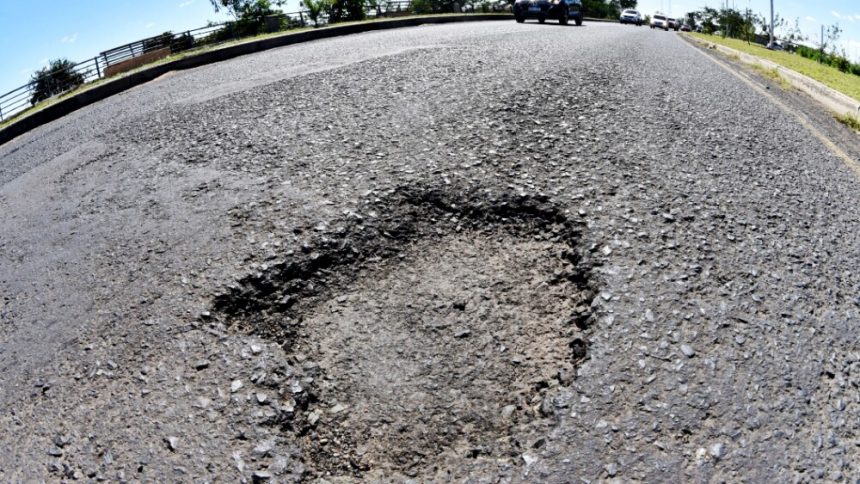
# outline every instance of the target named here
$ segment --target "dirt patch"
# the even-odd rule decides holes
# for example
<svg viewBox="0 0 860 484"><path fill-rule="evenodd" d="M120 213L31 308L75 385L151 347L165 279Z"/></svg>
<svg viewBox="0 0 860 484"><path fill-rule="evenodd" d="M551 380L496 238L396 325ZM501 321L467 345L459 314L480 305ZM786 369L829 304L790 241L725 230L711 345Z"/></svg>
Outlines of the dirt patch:
<svg viewBox="0 0 860 484"><path fill-rule="evenodd" d="M215 301L215 315L233 329L261 334L282 343L292 366L302 370L280 385L280 413L270 422L281 426L305 449L307 476L345 479L415 477L434 479L460 479L474 471L523 465L527 449L542 445L543 428L555 412L553 396L573 378L577 364L587 357L587 337L593 291L589 287L589 271L579 256L577 225L544 199L507 197L485 200L457 197L442 191L397 191L365 214L349 214L336 231L337 238L320 236L301 253L246 278Z"/></svg>

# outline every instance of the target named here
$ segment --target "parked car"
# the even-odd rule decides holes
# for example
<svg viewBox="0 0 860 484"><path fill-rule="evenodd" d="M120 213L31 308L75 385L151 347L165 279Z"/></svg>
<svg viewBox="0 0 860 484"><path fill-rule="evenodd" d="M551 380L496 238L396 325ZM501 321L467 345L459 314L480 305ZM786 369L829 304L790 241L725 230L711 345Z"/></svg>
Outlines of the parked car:
<svg viewBox="0 0 860 484"><path fill-rule="evenodd" d="M620 24L634 24L638 26L642 24L643 19L641 13L634 9L625 9L621 14L619 20Z"/></svg>
<svg viewBox="0 0 860 484"><path fill-rule="evenodd" d="M576 25L581 25L583 20L583 12L581 0L516 0L513 7L513 11L515 18L518 23L522 23L528 18L536 18L540 23L544 23L546 19L556 19L562 25L567 25L570 19L574 20Z"/></svg>
<svg viewBox="0 0 860 484"><path fill-rule="evenodd" d="M684 24L680 26L680 31L685 32L691 32L692 30L692 29L689 24Z"/></svg>
<svg viewBox="0 0 860 484"><path fill-rule="evenodd" d="M675 29L673 30L678 31L680 27L680 21L674 18L667 18L668 25L670 29Z"/></svg>

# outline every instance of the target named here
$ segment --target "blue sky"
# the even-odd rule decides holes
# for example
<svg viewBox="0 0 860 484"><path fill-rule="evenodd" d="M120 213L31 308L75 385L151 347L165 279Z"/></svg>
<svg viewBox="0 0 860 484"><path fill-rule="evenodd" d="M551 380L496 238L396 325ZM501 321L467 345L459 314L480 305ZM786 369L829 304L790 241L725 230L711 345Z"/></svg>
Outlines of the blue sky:
<svg viewBox="0 0 860 484"><path fill-rule="evenodd" d="M26 83L34 71L40 68L50 59L63 57L79 62L92 57L109 48L152 36L168 30L181 31L204 26L209 20L222 21L229 19L228 15L215 13L209 0L0 0L0 95ZM296 11L299 0L290 0L285 7L289 11Z"/></svg>
<svg viewBox="0 0 860 484"><path fill-rule="evenodd" d="M208 0L0 0L0 95L27 82L31 73L41 67L50 59L65 57L77 62L96 56L101 51L169 30L180 31L203 26L208 20L222 21L228 18L225 14L216 14ZM806 33L817 36L821 25L829 25L838 22L843 29L842 43L851 58L860 61L860 3L856 0L817 0L813 2L775 0L775 9L792 22L797 17ZM679 16L690 10L699 10L703 5L720 6L719 0L639 0L639 10L651 14L659 10ZM729 0L739 10L748 6L757 12L766 13L769 8L769 0ZM296 11L299 0L291 0L284 8L288 11Z"/></svg>

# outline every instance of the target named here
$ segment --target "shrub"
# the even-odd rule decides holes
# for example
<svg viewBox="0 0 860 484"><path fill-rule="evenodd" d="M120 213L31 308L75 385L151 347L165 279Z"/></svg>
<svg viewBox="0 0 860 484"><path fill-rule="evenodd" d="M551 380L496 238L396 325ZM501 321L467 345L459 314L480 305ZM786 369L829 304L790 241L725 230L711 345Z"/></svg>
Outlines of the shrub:
<svg viewBox="0 0 860 484"><path fill-rule="evenodd" d="M158 36L143 40L143 48L144 52L148 52L171 46L174 36L171 30L163 33Z"/></svg>
<svg viewBox="0 0 860 484"><path fill-rule="evenodd" d="M329 5L328 11L329 21L331 23L346 21L354 21L363 20L365 17L365 8L363 0L333 0Z"/></svg>
<svg viewBox="0 0 860 484"><path fill-rule="evenodd" d="M832 55L830 61L830 65L838 69L842 72L849 72L851 67L851 63L844 56L838 55Z"/></svg>
<svg viewBox="0 0 860 484"><path fill-rule="evenodd" d="M453 12L453 0L413 0L411 4L413 13L423 14L428 13L432 13Z"/></svg>
<svg viewBox="0 0 860 484"><path fill-rule="evenodd" d="M56 95L72 89L84 83L85 79L83 74L74 70L75 64L71 61L67 59L57 59L50 61L49 65L37 71L31 78L31 82L34 88L30 101L32 105Z"/></svg>
<svg viewBox="0 0 860 484"><path fill-rule="evenodd" d="M181 52L193 48L195 43L193 36L186 32L173 39L170 45L172 53Z"/></svg>

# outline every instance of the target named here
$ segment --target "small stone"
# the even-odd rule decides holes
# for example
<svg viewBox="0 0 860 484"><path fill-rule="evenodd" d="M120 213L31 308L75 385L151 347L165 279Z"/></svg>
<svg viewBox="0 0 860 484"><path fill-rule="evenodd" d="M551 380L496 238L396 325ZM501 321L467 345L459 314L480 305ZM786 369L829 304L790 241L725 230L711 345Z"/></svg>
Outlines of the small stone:
<svg viewBox="0 0 860 484"><path fill-rule="evenodd" d="M617 466L615 463L611 463L607 465L606 464L605 469L609 477L613 477L617 474L618 470Z"/></svg>
<svg viewBox="0 0 860 484"><path fill-rule="evenodd" d="M508 405L502 408L502 416L505 418L510 418L516 410L516 406L514 405Z"/></svg>
<svg viewBox="0 0 860 484"><path fill-rule="evenodd" d="M256 399L259 405L260 404L265 404L268 400L268 398L266 394L262 393L257 393L256 395Z"/></svg>
<svg viewBox="0 0 860 484"><path fill-rule="evenodd" d="M239 380L234 380L231 384L231 392L234 393L241 389L243 387L243 383Z"/></svg>
<svg viewBox="0 0 860 484"><path fill-rule="evenodd" d="M330 413L335 414L345 411L347 407L339 403L338 403L329 409Z"/></svg>
<svg viewBox="0 0 860 484"><path fill-rule="evenodd" d="M599 295L606 301L608 301L613 297L611 293L607 292L603 292Z"/></svg>
<svg viewBox="0 0 860 484"><path fill-rule="evenodd" d="M468 329L461 329L456 332L454 336L459 339L466 338L470 336L472 332Z"/></svg>
<svg viewBox="0 0 860 484"><path fill-rule="evenodd" d="M680 348L681 352L687 357L690 358L694 356L695 352L692 347L686 344L682 344Z"/></svg>
<svg viewBox="0 0 860 484"><path fill-rule="evenodd" d="M71 440L68 436L64 435L58 435L54 437L53 442L58 448L62 448L69 444Z"/></svg>
<svg viewBox="0 0 860 484"><path fill-rule="evenodd" d="M167 444L169 450L173 451L171 452L176 452L178 447L178 439L174 436L169 436L164 439L166 444Z"/></svg>
<svg viewBox="0 0 860 484"><path fill-rule="evenodd" d="M232 456L234 460L234 463L237 469L240 473L243 473L245 468L245 464L239 452L233 452Z"/></svg>
<svg viewBox="0 0 860 484"><path fill-rule="evenodd" d="M707 461L708 452L705 448L699 447L701 448L698 448L695 455L697 464L701 465Z"/></svg>
<svg viewBox="0 0 860 484"><path fill-rule="evenodd" d="M321 416L321 415L317 410L314 410L308 415L307 420L309 425L314 426L317 424Z"/></svg>
<svg viewBox="0 0 860 484"><path fill-rule="evenodd" d="M52 447L48 449L47 454L53 457L59 457L63 455L63 450L58 447Z"/></svg>
<svg viewBox="0 0 860 484"><path fill-rule="evenodd" d="M271 479L272 475L272 474L266 471L259 470L254 472L252 477L254 482L258 482L265 481Z"/></svg>
<svg viewBox="0 0 860 484"><path fill-rule="evenodd" d="M675 217L672 214L668 213L662 213L661 215L664 220L668 222L672 222L675 221Z"/></svg>
<svg viewBox="0 0 860 484"><path fill-rule="evenodd" d="M709 446L708 452L714 459L719 460L724 456L725 452L725 445L722 443L716 443Z"/></svg>
<svg viewBox="0 0 860 484"><path fill-rule="evenodd" d="M256 355L262 352L262 348L261 346L256 344L252 344L250 347L252 353Z"/></svg>
<svg viewBox="0 0 860 484"><path fill-rule="evenodd" d="M650 309L646 309L644 316L646 321L650 322L654 322L655 318L653 313Z"/></svg>
<svg viewBox="0 0 860 484"><path fill-rule="evenodd" d="M202 361L199 361L194 364L194 368L198 371L200 371L209 367L209 361L204 360L200 360Z"/></svg>
<svg viewBox="0 0 860 484"><path fill-rule="evenodd" d="M605 256L609 256L612 252L612 249L608 246L604 246L601 250L601 251Z"/></svg>
<svg viewBox="0 0 860 484"><path fill-rule="evenodd" d="M273 442L265 441L259 444L252 450L252 454L254 457L261 458L268 457L273 449Z"/></svg>
<svg viewBox="0 0 860 484"><path fill-rule="evenodd" d="M530 466L536 462L537 462L538 458L529 454L525 453L521 456L526 466Z"/></svg>
<svg viewBox="0 0 860 484"><path fill-rule="evenodd" d="M288 461L286 457L279 455L273 456L273 461L268 468L272 473L276 475L281 473L286 470L288 465Z"/></svg>

